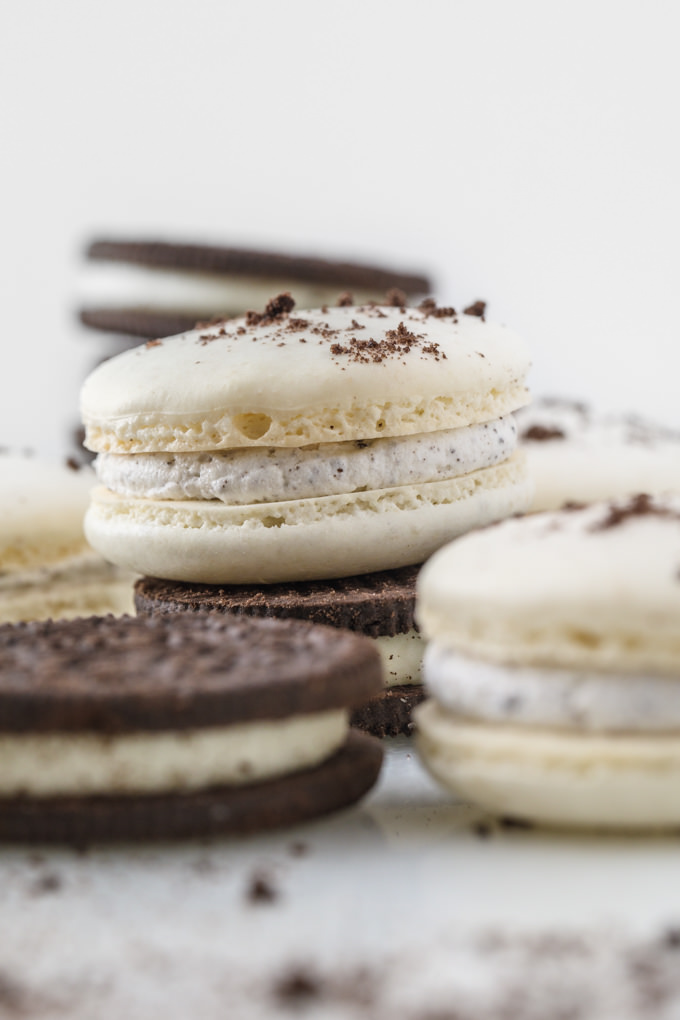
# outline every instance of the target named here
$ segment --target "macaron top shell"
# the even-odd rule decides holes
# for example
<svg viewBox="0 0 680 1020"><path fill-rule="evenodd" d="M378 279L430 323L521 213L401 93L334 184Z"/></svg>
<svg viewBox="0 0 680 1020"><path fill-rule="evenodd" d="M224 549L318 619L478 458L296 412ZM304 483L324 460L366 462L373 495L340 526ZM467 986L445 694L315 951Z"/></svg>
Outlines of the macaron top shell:
<svg viewBox="0 0 680 1020"><path fill-rule="evenodd" d="M680 675L680 496L653 497L640 496L507 520L459 539L435 553L419 575L416 617L426 639L466 654L498 662L582 667L629 672L642 669L675 676Z"/></svg>
<svg viewBox="0 0 680 1020"><path fill-rule="evenodd" d="M98 451L125 452L194 451L252 446L288 446L419 433L491 420L527 402L524 380L529 364L527 347L515 333L473 315L433 314L424 309L370 306L338 307L292 314L291 309L229 321L137 347L101 364L86 380L80 398L88 448Z"/></svg>

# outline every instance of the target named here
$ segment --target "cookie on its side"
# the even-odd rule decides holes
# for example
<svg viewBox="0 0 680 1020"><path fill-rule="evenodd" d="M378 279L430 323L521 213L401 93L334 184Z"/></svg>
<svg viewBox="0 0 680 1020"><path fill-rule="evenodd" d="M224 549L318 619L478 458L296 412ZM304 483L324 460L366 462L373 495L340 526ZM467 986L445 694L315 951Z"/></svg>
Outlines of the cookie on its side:
<svg viewBox="0 0 680 1020"><path fill-rule="evenodd" d="M535 487L531 511L558 509L569 502L589 502L620 497L642 492L654 495L680 491L680 433L632 415L602 414L582 403L558 398L539 398L516 413L519 437Z"/></svg>
<svg viewBox="0 0 680 1020"><path fill-rule="evenodd" d="M81 322L94 329L149 339L177 334L194 328L197 321L243 315L248 309L262 307L273 294L290 290L299 308L313 308L335 303L340 292L351 291L357 304L382 300L390 289L399 289L409 298L423 297L431 291L431 281L423 274L376 266L298 255L220 246L144 240L99 240L90 244L87 251L87 268L83 276L83 306L80 312Z"/></svg>
<svg viewBox="0 0 680 1020"><path fill-rule="evenodd" d="M263 620L206 614L199 618L103 617L0 626L0 840L79 841L176 838L217 833L236 834L301 822L355 802L376 780L382 755L378 741L349 731L349 710L381 689L380 659L369 641L343 631L292 620Z"/></svg>
<svg viewBox="0 0 680 1020"><path fill-rule="evenodd" d="M549 825L615 829L670 828L680 824L680 497L636 497L518 518L465 537L439 551L425 566L418 582L417 616L428 644L424 664L425 681L432 698L416 710L418 748L428 768L443 784L491 811Z"/></svg>
<svg viewBox="0 0 680 1020"><path fill-rule="evenodd" d="M382 659L386 689L352 712L352 725L382 737L410 733L412 728L411 710L424 696L421 672L423 644L414 622L415 588L418 565L394 570L323 581L293 582L264 586L246 585L201 585L144 577L135 583L134 599L138 615L193 613L206 611L268 617L296 618L351 630L371 638Z"/></svg>

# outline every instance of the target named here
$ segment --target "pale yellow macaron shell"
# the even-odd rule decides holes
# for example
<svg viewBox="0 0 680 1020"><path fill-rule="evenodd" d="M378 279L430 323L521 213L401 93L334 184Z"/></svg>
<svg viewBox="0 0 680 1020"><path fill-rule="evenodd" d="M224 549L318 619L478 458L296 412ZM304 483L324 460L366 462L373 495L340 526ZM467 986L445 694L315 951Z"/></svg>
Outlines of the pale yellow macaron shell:
<svg viewBox="0 0 680 1020"><path fill-rule="evenodd" d="M142 345L103 363L87 379L81 393L81 410L89 448L117 453L210 450L250 446L301 446L314 443L414 434L492 420L526 403L525 377L529 366L527 346L514 332L471 315L437 317L416 309L366 306L330 308L293 314L273 322L251 326L242 319ZM364 344L369 340L385 346L401 330L414 338L382 355Z"/></svg>
<svg viewBox="0 0 680 1020"><path fill-rule="evenodd" d="M655 500L658 512L628 515L616 522L619 510L630 500L514 519L466 536L438 551L419 576L417 618L425 638L464 654L498 662L630 671L649 669L680 678L680 496L669 496Z"/></svg>
<svg viewBox="0 0 680 1020"><path fill-rule="evenodd" d="M85 524L89 541L112 561L139 572L168 579L209 583L265 583L338 577L420 563L451 537L525 508L532 496L523 456L517 453L506 462L445 481L282 502L229 506L218 500L163 501L121 497L102 487L95 489Z"/></svg>
<svg viewBox="0 0 680 1020"><path fill-rule="evenodd" d="M515 726L486 725L452 717L431 699L415 710L418 749L428 769L442 784L494 814L526 819L548 826L627 830L680 827L680 735L673 733L649 735L581 733Z"/></svg>

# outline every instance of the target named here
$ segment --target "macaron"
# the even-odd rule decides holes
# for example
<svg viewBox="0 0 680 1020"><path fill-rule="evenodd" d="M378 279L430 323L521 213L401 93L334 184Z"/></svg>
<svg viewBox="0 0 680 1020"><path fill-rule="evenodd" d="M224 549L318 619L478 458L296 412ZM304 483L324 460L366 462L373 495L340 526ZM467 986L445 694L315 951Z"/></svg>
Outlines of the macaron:
<svg viewBox="0 0 680 1020"><path fill-rule="evenodd" d="M567 502L589 502L644 492L651 494L680 491L680 433L637 416L618 414L603 414L585 404L565 399L544 397L519 410L516 416L520 440L536 488L531 510L557 510Z"/></svg>
<svg viewBox="0 0 680 1020"><path fill-rule="evenodd" d="M335 301L341 292L352 291L357 302L383 299L388 290L399 289L408 297L424 296L432 290L430 279L422 273L294 254L232 247L151 240L99 239L90 244L86 253L86 270L83 274L80 319L87 327L147 339L179 333L193 328L198 320L242 315L249 309L263 306L272 294L291 290L299 308L314 308Z"/></svg>
<svg viewBox="0 0 680 1020"><path fill-rule="evenodd" d="M416 576L420 567L412 566L393 570L319 581L286 582L264 586L250 585L205 585L143 577L136 580L134 592L136 610L139 615L215 612L281 618L296 618L354 631L368 637L379 652L382 661L384 686L380 693L351 712L352 725L380 737L410 734L412 727L412 708L423 699L422 666L423 643L414 620Z"/></svg>
<svg viewBox="0 0 680 1020"><path fill-rule="evenodd" d="M212 615L197 619L186 617L99 617L0 626L0 840L71 842L179 838L215 834L241 834L302 822L356 802L375 783L383 756L379 741L349 729L349 710L381 688L380 660L370 641L344 631L293 620L265 620Z"/></svg>
<svg viewBox="0 0 680 1020"><path fill-rule="evenodd" d="M430 698L415 711L418 749L426 766L445 786L494 813L552 826L637 830L678 827L680 821L680 496L637 496L516 518L467 536L443 548L427 563L418 579L417 618L428 644L423 669Z"/></svg>
<svg viewBox="0 0 680 1020"><path fill-rule="evenodd" d="M85 381L80 398L87 447L98 453L96 470L102 485L94 490L84 526L90 542L112 562L152 577L207 583L268 583L347 576L420 563L449 538L527 507L531 493L523 458L515 452L515 423L510 413L526 401L527 348L512 331L450 309L365 306L325 308L294 317L292 298L281 294L260 314L156 341L125 352L99 366Z"/></svg>
<svg viewBox="0 0 680 1020"><path fill-rule="evenodd" d="M110 564L88 544L83 529L83 519L96 478L91 469L65 463L48 461L32 455L6 452L0 454L0 623L37 619L69 617L99 613L119 614L133 610L133 575Z"/></svg>
<svg viewBox="0 0 680 1020"><path fill-rule="evenodd" d="M453 536L526 508L532 495L522 455L515 452L516 430L512 412L526 400L527 348L514 332L486 321L477 307L468 315L427 302L417 308L395 305L338 306L295 314L291 296L279 295L263 312L140 346L101 365L85 382L80 403L89 447L97 453L96 469L102 485L94 491L85 524L90 542L108 558L147 577L192 585L186 599L203 608L252 605L252 586L260 587L270 611L333 622L309 607L324 581L327 606L359 600L368 617L368 631L355 615L356 629L375 637L397 638L402 651L387 664L395 686L418 685L419 639L410 619L379 633L371 625L378 589L381 619L391 621L407 584L411 614L414 600L413 575L391 574L418 565ZM409 707L417 693L385 695L391 716L375 722L377 733L399 732L410 725ZM365 574L382 574L378 586L359 580ZM197 592L195 586L219 586L216 604L213 590ZM270 588L283 584L283 602Z"/></svg>

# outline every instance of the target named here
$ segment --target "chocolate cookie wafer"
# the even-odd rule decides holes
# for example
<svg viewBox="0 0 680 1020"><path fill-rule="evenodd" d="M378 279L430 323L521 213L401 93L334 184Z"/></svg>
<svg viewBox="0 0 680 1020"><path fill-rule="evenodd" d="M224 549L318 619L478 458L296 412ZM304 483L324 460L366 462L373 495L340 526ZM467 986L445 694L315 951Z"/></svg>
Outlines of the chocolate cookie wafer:
<svg viewBox="0 0 680 1020"><path fill-rule="evenodd" d="M357 635L296 620L274 620L205 614L199 617L95 617L0 626L0 838L8 840L83 841L183 837L219 833L241 833L299 822L352 803L372 786L382 761L379 743L349 730L349 710L381 689L380 659L369 641Z"/></svg>
<svg viewBox="0 0 680 1020"><path fill-rule="evenodd" d="M250 585L214 585L192 584L145 577L138 580L135 587L135 605L139 614L174 614L206 611L264 617L297 618L359 632L371 638L382 656L385 690L352 712L351 723L380 737L411 733L411 710L423 697L421 675L422 643L414 622L415 588L418 565L399 569L325 581L289 582L264 586Z"/></svg>
<svg viewBox="0 0 680 1020"><path fill-rule="evenodd" d="M383 300L387 291L397 288L408 297L423 296L431 291L431 281L423 274L364 264L291 254L221 246L154 241L110 240L103 239L92 242L87 251L87 271L83 280L83 295L80 318L85 325L99 330L145 338L171 335L191 329L198 320L242 315L250 308L262 306L271 295L281 291L291 291L299 309L335 303L341 291L351 291L356 301Z"/></svg>

